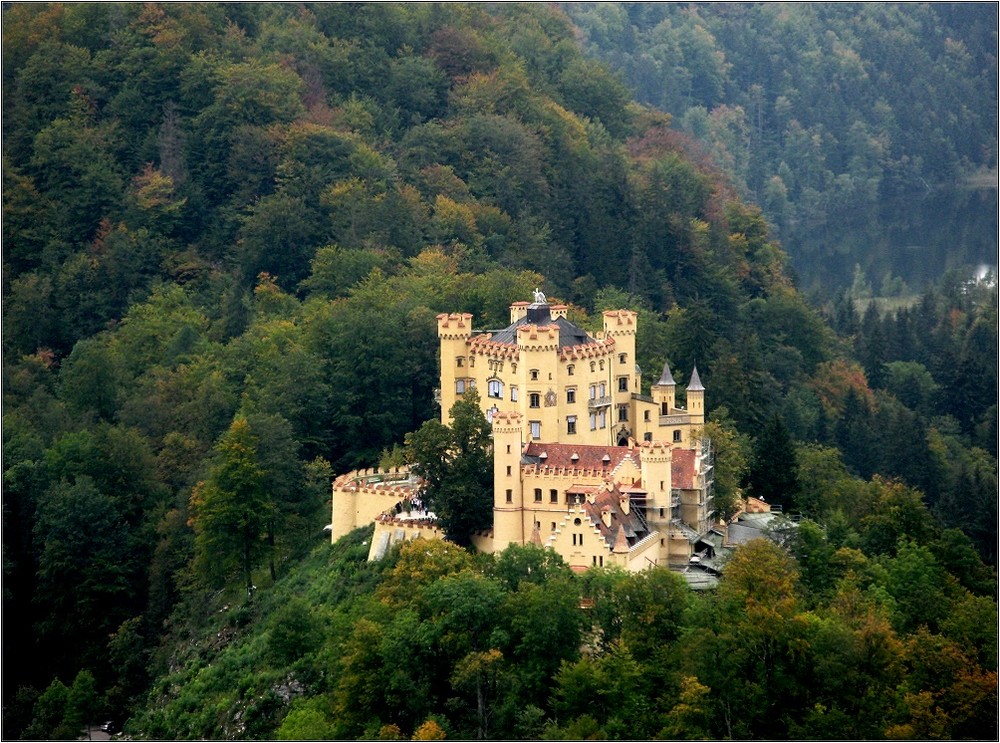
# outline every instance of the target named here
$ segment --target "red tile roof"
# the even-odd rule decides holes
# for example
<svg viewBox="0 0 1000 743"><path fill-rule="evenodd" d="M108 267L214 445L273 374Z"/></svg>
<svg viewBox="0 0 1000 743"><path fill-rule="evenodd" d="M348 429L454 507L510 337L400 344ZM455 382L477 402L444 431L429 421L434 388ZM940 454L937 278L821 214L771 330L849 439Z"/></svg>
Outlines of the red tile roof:
<svg viewBox="0 0 1000 743"><path fill-rule="evenodd" d="M692 489L694 486L694 479L695 451L687 449L674 449L672 453L672 487L682 489Z"/></svg>

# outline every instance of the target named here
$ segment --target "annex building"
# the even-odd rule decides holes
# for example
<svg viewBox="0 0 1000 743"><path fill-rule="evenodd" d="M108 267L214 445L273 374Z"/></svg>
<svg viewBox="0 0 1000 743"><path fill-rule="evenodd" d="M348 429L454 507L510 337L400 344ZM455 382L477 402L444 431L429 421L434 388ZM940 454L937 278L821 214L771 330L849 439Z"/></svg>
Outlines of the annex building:
<svg viewBox="0 0 1000 743"><path fill-rule="evenodd" d="M603 312L603 330L592 336L568 320L566 306L550 305L537 290L533 301L512 304L509 326L495 330L474 330L471 314L442 314L437 317L440 349L440 399L443 423L449 423L449 408L467 390L476 389L493 433L493 530L472 536L475 547L486 552L499 551L512 544L534 544L554 550L576 571L610 564L637 571L652 565L686 568L703 557L711 558L726 539L726 527L715 522L713 503L713 458L711 442L701 436L705 413L705 389L695 368L685 391L685 407L678 406L675 381L667 364L647 395L641 394L641 372L635 361L637 313L625 309ZM419 481L401 468L389 472L373 470L355 471L336 478L333 488L331 537L334 541L358 526L376 522L369 558L378 560L393 543L418 537L443 538L435 518L421 503Z"/></svg>

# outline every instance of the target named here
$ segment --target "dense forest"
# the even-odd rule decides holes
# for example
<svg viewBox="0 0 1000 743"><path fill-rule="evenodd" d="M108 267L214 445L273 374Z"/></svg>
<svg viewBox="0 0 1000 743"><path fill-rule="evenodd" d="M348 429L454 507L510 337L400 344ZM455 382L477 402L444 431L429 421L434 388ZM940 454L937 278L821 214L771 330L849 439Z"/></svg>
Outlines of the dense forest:
<svg viewBox="0 0 1000 743"><path fill-rule="evenodd" d="M996 253L996 243L977 251L977 231L996 234L997 100L997 5L990 3L562 3L580 32L585 51L606 62L629 86L638 100L672 114L676 128L690 136L746 197L762 207L775 236L794 249L794 262L808 290L826 294L851 283L851 275L829 276L823 269L840 263L846 254L857 260L874 286L899 284L902 262L880 255L901 245L880 246L880 225L892 224L898 233L909 233L914 202L942 215L923 224L925 232L946 223L953 238L961 234L943 265L959 269L962 259ZM992 169L990 198L972 189L952 188L960 182L976 182Z"/></svg>
<svg viewBox="0 0 1000 743"><path fill-rule="evenodd" d="M795 236L779 219L784 249L756 201L770 209L760 160L752 177L693 145L698 113L671 117L666 99L636 102L623 80L580 47L593 28L549 4L13 3L3 5L3 738L76 738L88 722L115 718L134 739L487 738L989 738L997 736L997 285L952 273L894 312L843 294L816 308L797 289L788 267ZM739 549L716 591L694 595L666 568L630 575L600 569L577 577L552 554L524 547L489 557L437 542L369 563L363 528L331 546L326 535L332 473L399 458L405 436L436 416L437 312L472 312L483 328L506 325L509 305L537 288L568 305L574 323L596 330L604 308L638 309L637 354L647 388L666 359L676 371L697 365L707 390L720 496L759 495L803 519L784 539ZM956 11L951 22L977 38L949 69L927 69L920 94L980 91L982 63L996 76L996 34ZM929 129L949 145L938 160L893 173L946 178L976 164L995 165L996 142L970 141L977 125L961 118ZM814 19L802 47L822 61L831 35L869 39L875 5ZM899 118L884 165L922 159L923 125ZM813 184L808 157L788 151L790 202L842 172L825 160ZM826 107L783 93L801 127L847 136L836 111L823 124L805 118ZM655 83L716 115L711 81ZM827 68L789 60L802 94L830 86ZM732 56L718 85L752 73ZM751 25L764 6L730 6ZM905 25L918 44L939 31ZM671 4L647 5L650 13L682 13ZM696 27L676 38L706 40Z"/></svg>

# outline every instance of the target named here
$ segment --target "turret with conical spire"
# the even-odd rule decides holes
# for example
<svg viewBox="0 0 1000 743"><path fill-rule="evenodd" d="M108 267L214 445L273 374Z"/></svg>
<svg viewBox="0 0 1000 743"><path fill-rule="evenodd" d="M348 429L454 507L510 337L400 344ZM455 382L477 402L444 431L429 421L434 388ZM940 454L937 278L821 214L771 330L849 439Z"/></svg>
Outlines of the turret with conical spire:
<svg viewBox="0 0 1000 743"><path fill-rule="evenodd" d="M705 388L702 384L696 366L693 369L687 388L687 409L689 414L692 418L692 424L696 426L700 426L704 425L704 408Z"/></svg>
<svg viewBox="0 0 1000 743"><path fill-rule="evenodd" d="M675 407L675 396L676 384L669 367L669 362L665 361L662 373L660 379L652 386L651 391L654 401L660 406L660 415L669 415L671 410Z"/></svg>

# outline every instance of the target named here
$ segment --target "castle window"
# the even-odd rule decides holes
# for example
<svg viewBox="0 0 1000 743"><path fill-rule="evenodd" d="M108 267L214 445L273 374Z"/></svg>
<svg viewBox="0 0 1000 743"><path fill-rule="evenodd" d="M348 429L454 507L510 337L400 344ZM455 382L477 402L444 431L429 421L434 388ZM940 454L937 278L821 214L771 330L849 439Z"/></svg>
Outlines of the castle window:
<svg viewBox="0 0 1000 743"><path fill-rule="evenodd" d="M673 431L673 441L676 442L680 442L681 440L681 431L678 429Z"/></svg>
<svg viewBox="0 0 1000 743"><path fill-rule="evenodd" d="M596 430L597 426L597 415L595 411L590 412L590 430Z"/></svg>
<svg viewBox="0 0 1000 743"><path fill-rule="evenodd" d="M603 556L598 556L598 563L599 567L603 567Z"/></svg>
<svg viewBox="0 0 1000 743"><path fill-rule="evenodd" d="M624 377L619 377L618 382L618 391L628 392L628 377L622 376Z"/></svg>
<svg viewBox="0 0 1000 743"><path fill-rule="evenodd" d="M576 424L577 420L576 416L567 416L567 434L576 434Z"/></svg>
<svg viewBox="0 0 1000 743"><path fill-rule="evenodd" d="M470 356L469 359L469 365L470 369L475 367L475 356Z"/></svg>
<svg viewBox="0 0 1000 743"><path fill-rule="evenodd" d="M666 402L662 402L661 405L661 415L665 416L669 414L668 403Z"/></svg>
<svg viewBox="0 0 1000 743"><path fill-rule="evenodd" d="M590 364L590 371L593 372L596 370L596 363L593 361L591 361Z"/></svg>
<svg viewBox="0 0 1000 743"><path fill-rule="evenodd" d="M566 402L570 404L575 403L576 397L576 388L568 388L566 391Z"/></svg>
<svg viewBox="0 0 1000 743"><path fill-rule="evenodd" d="M643 418L645 422L649 422L650 418L650 412L649 410L645 410L643 414Z"/></svg>
<svg viewBox="0 0 1000 743"><path fill-rule="evenodd" d="M506 474L508 477L512 475L512 470L511 466L507 466L506 469Z"/></svg>
<svg viewBox="0 0 1000 743"><path fill-rule="evenodd" d="M506 489L506 501L507 503L511 503L513 502L513 498L512 489Z"/></svg>
<svg viewBox="0 0 1000 743"><path fill-rule="evenodd" d="M602 398L607 395L607 386L605 382L601 382L599 386L599 396Z"/></svg>
<svg viewBox="0 0 1000 743"><path fill-rule="evenodd" d="M618 410L618 422L628 422L628 405L619 405Z"/></svg>
<svg viewBox="0 0 1000 743"><path fill-rule="evenodd" d="M624 364L626 363L627 354L623 353L619 355L619 363Z"/></svg>
<svg viewBox="0 0 1000 743"><path fill-rule="evenodd" d="M541 422L537 421L532 421L529 423L530 433L534 440L539 440L541 437Z"/></svg>
<svg viewBox="0 0 1000 743"><path fill-rule="evenodd" d="M492 379L488 381L488 397L499 399L503 399L503 385L501 381L496 379Z"/></svg>
<svg viewBox="0 0 1000 743"><path fill-rule="evenodd" d="M603 371L604 369L604 360L600 360L599 365L600 370Z"/></svg>
<svg viewBox="0 0 1000 743"><path fill-rule="evenodd" d="M510 398L512 402L518 402L518 386L510 386Z"/></svg>
<svg viewBox="0 0 1000 743"><path fill-rule="evenodd" d="M551 524L551 531L555 531L556 529L556 522L550 522Z"/></svg>
<svg viewBox="0 0 1000 743"><path fill-rule="evenodd" d="M592 384L589 388L590 398L592 400L596 399L597 395L597 386Z"/></svg>
<svg viewBox="0 0 1000 743"><path fill-rule="evenodd" d="M463 367L464 365L464 357L460 357L462 356L456 358L456 366L459 367Z"/></svg>
<svg viewBox="0 0 1000 743"><path fill-rule="evenodd" d="M530 373L530 378L533 382L538 380L538 375L539 373L537 369L532 369L534 370L530 370L529 375Z"/></svg>
<svg viewBox="0 0 1000 743"><path fill-rule="evenodd" d="M646 432L645 434L644 432L643 440L646 442L651 442L652 440L652 433L650 432Z"/></svg>
<svg viewBox="0 0 1000 743"><path fill-rule="evenodd" d="M542 502L542 489L536 488L534 491L534 501L538 503Z"/></svg>
<svg viewBox="0 0 1000 743"><path fill-rule="evenodd" d="M567 375L569 376L573 376L575 371L575 366L571 364L567 366Z"/></svg>
<svg viewBox="0 0 1000 743"><path fill-rule="evenodd" d="M607 413L606 409L603 409L598 412L599 426L602 429L606 428L607 420Z"/></svg>
<svg viewBox="0 0 1000 743"><path fill-rule="evenodd" d="M550 489L550 503L558 503L558 490L554 489Z"/></svg>
<svg viewBox="0 0 1000 743"><path fill-rule="evenodd" d="M529 406L532 408L540 408L540 400L541 398L540 393L529 393Z"/></svg>
<svg viewBox="0 0 1000 743"><path fill-rule="evenodd" d="M464 394L466 390L466 380L462 379L458 379L460 380L456 380L456 393L460 395Z"/></svg>
<svg viewBox="0 0 1000 743"><path fill-rule="evenodd" d="M578 526L582 525L580 524L582 523L580 518L575 518L574 521L574 525Z"/></svg>

